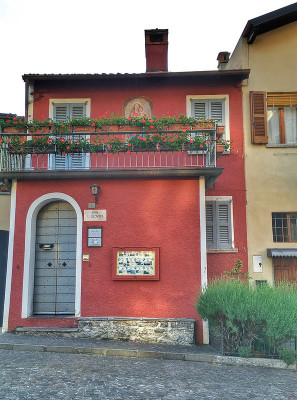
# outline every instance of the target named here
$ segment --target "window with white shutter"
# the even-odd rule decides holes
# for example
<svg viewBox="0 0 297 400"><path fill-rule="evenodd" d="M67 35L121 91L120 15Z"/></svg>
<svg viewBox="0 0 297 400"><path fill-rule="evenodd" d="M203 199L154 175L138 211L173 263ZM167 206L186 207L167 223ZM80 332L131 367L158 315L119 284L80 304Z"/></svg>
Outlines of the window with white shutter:
<svg viewBox="0 0 297 400"><path fill-rule="evenodd" d="M192 101L192 113L191 113L193 117L198 118L213 119L224 125L225 123L225 99L196 99Z"/></svg>
<svg viewBox="0 0 297 400"><path fill-rule="evenodd" d="M231 200L227 201L219 200L212 201L206 201L206 236L207 248L212 249L228 249L232 248L232 229L231 206Z"/></svg>
<svg viewBox="0 0 297 400"><path fill-rule="evenodd" d="M86 105L83 103L54 103L53 108L53 119L58 122L73 118L77 119L81 119L85 117L86 111ZM77 154L57 155L51 157L50 163L51 169L59 170L70 169L84 169L86 166L86 156L82 152ZM69 139L79 140L81 136L73 134L66 137Z"/></svg>

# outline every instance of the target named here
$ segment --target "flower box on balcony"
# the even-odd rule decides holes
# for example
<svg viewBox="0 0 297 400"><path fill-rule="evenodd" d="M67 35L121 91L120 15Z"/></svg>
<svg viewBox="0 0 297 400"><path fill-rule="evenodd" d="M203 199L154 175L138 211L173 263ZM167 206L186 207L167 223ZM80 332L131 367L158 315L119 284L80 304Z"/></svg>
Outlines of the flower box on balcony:
<svg viewBox="0 0 297 400"><path fill-rule="evenodd" d="M2 129L4 129L4 133L10 133L17 134L17 133L21 134L26 133L26 129L25 125L24 127L19 127L21 128L17 127L7 126Z"/></svg>
<svg viewBox="0 0 297 400"><path fill-rule="evenodd" d="M217 136L220 136L224 134L225 128L223 125L217 125L216 128L216 132Z"/></svg>

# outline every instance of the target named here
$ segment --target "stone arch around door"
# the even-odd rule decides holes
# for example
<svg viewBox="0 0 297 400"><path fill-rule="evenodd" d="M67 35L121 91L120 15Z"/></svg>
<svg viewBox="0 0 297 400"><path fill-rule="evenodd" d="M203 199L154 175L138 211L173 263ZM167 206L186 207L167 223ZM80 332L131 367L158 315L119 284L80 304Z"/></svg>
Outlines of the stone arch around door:
<svg viewBox="0 0 297 400"><path fill-rule="evenodd" d="M35 200L31 205L28 211L26 221L25 251L24 264L23 292L22 303L22 318L27 318L33 315L33 301L34 279L35 252L36 232L36 222L39 211L48 204L55 201L61 201L68 202L73 208L76 214L77 223L76 232L77 239L76 242L75 285L75 316L80 317L81 299L81 283L82 251L82 222L83 222L81 209L75 200L71 197L62 193L51 193L42 196Z"/></svg>

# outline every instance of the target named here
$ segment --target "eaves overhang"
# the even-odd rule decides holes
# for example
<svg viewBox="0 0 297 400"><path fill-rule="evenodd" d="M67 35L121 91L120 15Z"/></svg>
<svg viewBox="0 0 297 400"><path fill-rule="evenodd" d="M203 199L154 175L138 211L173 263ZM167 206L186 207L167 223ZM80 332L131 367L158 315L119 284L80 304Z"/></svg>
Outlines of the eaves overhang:
<svg viewBox="0 0 297 400"><path fill-rule="evenodd" d="M250 69L240 69L238 70L225 70L197 71L175 72L163 72L131 73L103 74L38 74L25 74L21 77L26 81L65 80L124 80L153 79L183 79L188 78L204 80L212 79L215 80L225 80L230 79L241 81L249 77Z"/></svg>
<svg viewBox="0 0 297 400"><path fill-rule="evenodd" d="M267 32L278 28L293 22L297 21L297 3L295 3L290 5L271 12L255 18L248 21L241 36L247 38L248 44L252 44L257 36Z"/></svg>
<svg viewBox="0 0 297 400"><path fill-rule="evenodd" d="M203 167L199 168L175 168L127 169L92 170L79 170L39 171L16 171L0 172L0 179L33 180L50 180L73 179L91 179L95 178L100 179L195 179L201 177L205 177L206 187L210 187L222 173L224 168L219 167Z"/></svg>

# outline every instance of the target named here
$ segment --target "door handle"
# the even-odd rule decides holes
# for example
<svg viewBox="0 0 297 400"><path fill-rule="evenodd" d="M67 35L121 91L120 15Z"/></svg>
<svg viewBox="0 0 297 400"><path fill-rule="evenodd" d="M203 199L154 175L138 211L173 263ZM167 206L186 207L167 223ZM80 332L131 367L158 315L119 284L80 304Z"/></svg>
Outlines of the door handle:
<svg viewBox="0 0 297 400"><path fill-rule="evenodd" d="M68 264L65 262L63 262L62 265L65 266Z"/></svg>

